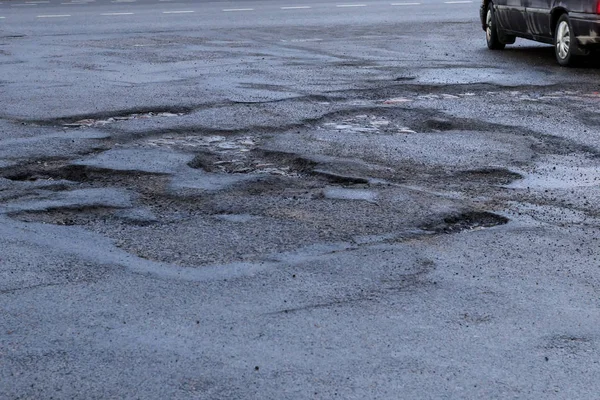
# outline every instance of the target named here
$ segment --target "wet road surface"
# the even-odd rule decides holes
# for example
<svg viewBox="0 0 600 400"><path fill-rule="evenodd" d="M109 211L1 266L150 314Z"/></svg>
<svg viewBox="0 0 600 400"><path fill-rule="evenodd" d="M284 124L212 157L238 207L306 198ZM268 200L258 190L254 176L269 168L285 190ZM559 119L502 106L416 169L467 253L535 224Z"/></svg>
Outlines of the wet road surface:
<svg viewBox="0 0 600 400"><path fill-rule="evenodd" d="M598 65L592 60L573 70L556 66L552 48L521 40L503 52L486 51L476 3L429 1L399 5L388 2L275 1L195 2L31 2L2 0L0 8L0 228L0 398L17 398L386 399L409 398L593 398L599 391L598 274L600 129Z"/></svg>

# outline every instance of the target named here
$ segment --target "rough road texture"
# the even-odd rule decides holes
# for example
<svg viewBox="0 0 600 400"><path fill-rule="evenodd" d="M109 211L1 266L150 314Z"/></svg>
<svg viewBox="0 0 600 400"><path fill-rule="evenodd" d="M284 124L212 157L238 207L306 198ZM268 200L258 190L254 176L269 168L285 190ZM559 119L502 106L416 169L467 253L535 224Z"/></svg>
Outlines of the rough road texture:
<svg viewBox="0 0 600 400"><path fill-rule="evenodd" d="M598 259L600 174L598 70L592 64L576 71L554 67L551 48L518 48L494 54L483 51L483 34L470 13L466 23L374 23L351 27L333 24L325 40L316 28L262 26L233 32L195 28L188 31L72 34L59 36L0 31L1 68L0 171L0 388L1 398L199 398L203 399L594 398L598 393L600 263ZM42 65L45 74L32 79Z"/></svg>

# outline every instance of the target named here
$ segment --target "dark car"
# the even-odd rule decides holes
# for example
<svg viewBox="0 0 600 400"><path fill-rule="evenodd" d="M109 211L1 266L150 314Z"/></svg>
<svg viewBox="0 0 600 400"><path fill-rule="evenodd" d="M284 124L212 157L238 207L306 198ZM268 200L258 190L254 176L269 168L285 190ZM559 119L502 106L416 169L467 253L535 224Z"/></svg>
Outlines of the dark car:
<svg viewBox="0 0 600 400"><path fill-rule="evenodd" d="M486 32L487 47L491 50L504 49L505 45L514 43L516 37L524 38L546 43L553 44L558 63L564 66L571 65L578 56L587 55L591 52L600 49L600 0L483 0L480 12L480 16L483 28Z"/></svg>

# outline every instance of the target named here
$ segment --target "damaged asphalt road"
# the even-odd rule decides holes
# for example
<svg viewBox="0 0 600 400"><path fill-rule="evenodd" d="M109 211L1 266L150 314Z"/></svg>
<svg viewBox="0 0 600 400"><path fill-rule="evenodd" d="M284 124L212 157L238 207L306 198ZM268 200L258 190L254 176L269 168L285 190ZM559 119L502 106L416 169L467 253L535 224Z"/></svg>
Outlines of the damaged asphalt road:
<svg viewBox="0 0 600 400"><path fill-rule="evenodd" d="M285 21L268 15L252 20L218 14L203 27L188 19L105 27L97 21L86 26L12 24L8 17L0 26L0 315L0 398L196 398L203 399L592 398L598 394L600 339L598 332L600 166L598 68L592 61L577 70L555 67L552 48L524 42L504 52L487 52L475 7L456 8L401 14L391 22L389 12L367 11L361 19L339 11Z"/></svg>

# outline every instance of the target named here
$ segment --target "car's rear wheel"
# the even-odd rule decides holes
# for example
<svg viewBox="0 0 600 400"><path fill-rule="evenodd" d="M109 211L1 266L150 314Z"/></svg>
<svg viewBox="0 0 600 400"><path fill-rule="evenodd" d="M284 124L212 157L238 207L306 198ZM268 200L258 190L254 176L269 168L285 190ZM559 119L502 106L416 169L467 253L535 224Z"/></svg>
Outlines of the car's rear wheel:
<svg viewBox="0 0 600 400"><path fill-rule="evenodd" d="M488 48L492 50L501 50L505 48L505 44L501 42L499 36L493 7L493 3L490 2L488 5L486 17L486 40Z"/></svg>
<svg viewBox="0 0 600 400"><path fill-rule="evenodd" d="M562 66L572 66L577 58L573 53L576 49L575 37L574 37L571 23L567 14L562 14L558 20L556 25L554 39L554 45L557 62Z"/></svg>

